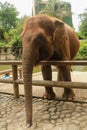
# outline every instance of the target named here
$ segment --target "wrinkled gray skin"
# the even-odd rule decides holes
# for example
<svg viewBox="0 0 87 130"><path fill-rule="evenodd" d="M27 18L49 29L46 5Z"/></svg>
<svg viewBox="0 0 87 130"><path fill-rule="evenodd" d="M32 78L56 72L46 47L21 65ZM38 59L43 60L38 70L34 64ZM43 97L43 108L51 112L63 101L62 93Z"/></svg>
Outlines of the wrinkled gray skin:
<svg viewBox="0 0 87 130"><path fill-rule="evenodd" d="M61 21L55 18L49 17L45 15L40 15L29 18L25 21L22 34L23 52L23 77L24 81L25 99L26 118L26 120L28 127L30 127L32 123L32 104L31 106L32 100L32 75L33 67L38 64L41 60L57 60L55 61L62 60L72 60L75 56L79 48L79 41L76 36L75 33L72 28L65 24ZM58 69L59 74L58 80L63 81L61 80L67 81L71 81L70 70L70 66L56 66ZM52 80L52 75L51 66L49 65L42 65L42 72L44 80ZM72 89L71 89L65 88L67 89L64 89L63 97L66 99L70 99L69 98L73 99L75 95ZM55 94L53 90L53 88L49 88L45 86L46 93L44 95L46 98L51 99L55 98Z"/></svg>

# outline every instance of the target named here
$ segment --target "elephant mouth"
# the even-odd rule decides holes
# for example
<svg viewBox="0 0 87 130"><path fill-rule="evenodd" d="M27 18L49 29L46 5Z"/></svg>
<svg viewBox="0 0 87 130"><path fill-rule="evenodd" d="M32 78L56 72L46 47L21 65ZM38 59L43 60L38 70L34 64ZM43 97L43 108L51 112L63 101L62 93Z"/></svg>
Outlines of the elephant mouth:
<svg viewBox="0 0 87 130"><path fill-rule="evenodd" d="M33 65L36 66L40 65L40 62L43 61L48 61L50 59L48 58L44 58L36 60L35 64Z"/></svg>

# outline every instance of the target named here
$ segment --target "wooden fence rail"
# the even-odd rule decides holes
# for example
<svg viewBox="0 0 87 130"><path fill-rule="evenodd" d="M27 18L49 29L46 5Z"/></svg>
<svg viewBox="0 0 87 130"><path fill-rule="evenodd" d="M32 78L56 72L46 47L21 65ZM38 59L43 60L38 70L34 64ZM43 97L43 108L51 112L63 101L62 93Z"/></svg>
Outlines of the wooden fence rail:
<svg viewBox="0 0 87 130"><path fill-rule="evenodd" d="M53 87L54 86L55 87L66 88L70 88L83 89L87 89L87 83L77 82L72 82L60 81L56 82L58 81L45 81L47 80L44 81L40 80L36 81L38 80L33 80L32 83L32 85L38 86L42 86ZM14 84L13 79L0 79L0 83L4 83L13 84L13 82ZM21 79L16 79L15 82L17 84L23 84L23 80Z"/></svg>
<svg viewBox="0 0 87 130"><path fill-rule="evenodd" d="M14 94L15 98L18 98L19 96L19 86L17 85L22 84L23 84L23 80L18 78L18 65L22 65L22 62L20 61L0 61L0 65L10 65L12 66L12 70L13 78L11 79L4 79L0 78L0 83L9 83L13 84ZM35 81L36 80L32 81L32 85L41 86L45 86L45 85L49 87L53 87L53 86L57 87L70 88L85 89L87 89L87 83L77 82L72 82L58 81L60 82L54 81L39 81L41 80ZM43 61L39 63L41 64L40 65L44 64L47 65L80 65L85 66L87 65L87 61Z"/></svg>

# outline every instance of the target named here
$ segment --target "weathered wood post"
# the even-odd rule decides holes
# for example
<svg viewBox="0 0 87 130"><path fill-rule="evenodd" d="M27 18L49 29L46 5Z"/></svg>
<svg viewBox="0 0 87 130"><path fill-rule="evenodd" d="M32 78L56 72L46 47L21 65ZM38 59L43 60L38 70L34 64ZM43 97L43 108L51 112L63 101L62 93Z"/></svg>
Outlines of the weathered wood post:
<svg viewBox="0 0 87 130"><path fill-rule="evenodd" d="M19 79L18 78L17 65L12 65L12 69L13 77L13 84L14 92L14 96L15 98L19 98L19 87L17 82L16 84L15 80Z"/></svg>
<svg viewBox="0 0 87 130"><path fill-rule="evenodd" d="M22 68L19 68L18 72L19 70L19 77L22 78Z"/></svg>

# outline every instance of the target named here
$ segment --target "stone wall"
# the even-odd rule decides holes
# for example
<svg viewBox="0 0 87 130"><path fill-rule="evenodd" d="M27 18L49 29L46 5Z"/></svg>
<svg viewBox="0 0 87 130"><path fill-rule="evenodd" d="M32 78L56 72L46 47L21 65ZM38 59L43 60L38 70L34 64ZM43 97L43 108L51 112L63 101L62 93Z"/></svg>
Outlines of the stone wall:
<svg viewBox="0 0 87 130"><path fill-rule="evenodd" d="M0 47L0 60L21 60L22 56L22 47L18 47L12 48L14 47Z"/></svg>

